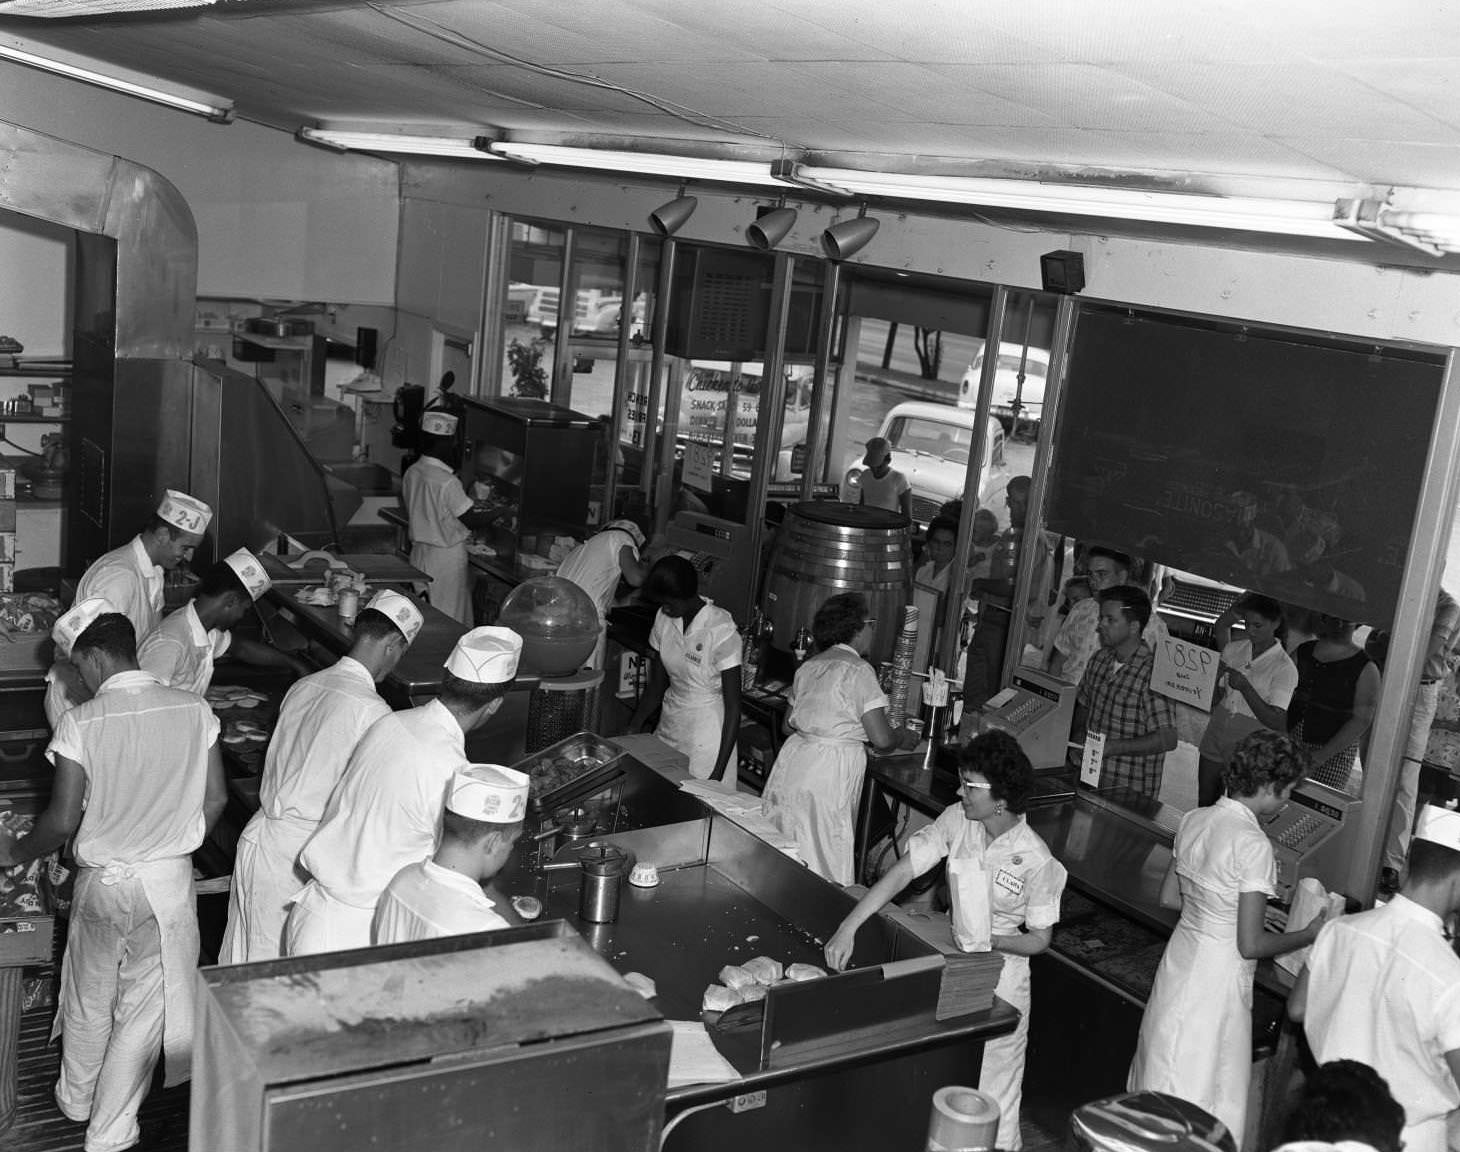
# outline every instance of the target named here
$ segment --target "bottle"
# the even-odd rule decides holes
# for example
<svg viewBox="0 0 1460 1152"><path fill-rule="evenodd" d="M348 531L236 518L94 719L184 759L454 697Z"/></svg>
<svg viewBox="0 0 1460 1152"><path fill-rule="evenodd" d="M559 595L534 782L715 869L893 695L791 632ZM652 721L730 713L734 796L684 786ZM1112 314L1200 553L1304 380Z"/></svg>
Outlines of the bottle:
<svg viewBox="0 0 1460 1152"><path fill-rule="evenodd" d="M792 649L797 667L803 664L809 655L813 643L811 634L808 628L802 626L795 634Z"/></svg>

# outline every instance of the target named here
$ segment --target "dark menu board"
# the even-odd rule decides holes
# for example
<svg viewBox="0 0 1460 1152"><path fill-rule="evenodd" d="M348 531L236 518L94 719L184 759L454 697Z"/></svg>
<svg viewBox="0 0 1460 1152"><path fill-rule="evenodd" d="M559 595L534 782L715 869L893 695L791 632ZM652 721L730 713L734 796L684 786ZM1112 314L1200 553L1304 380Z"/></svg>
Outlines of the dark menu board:
<svg viewBox="0 0 1460 1152"><path fill-rule="evenodd" d="M1047 519L1053 531L1122 548L1150 560L1265 593L1282 601L1377 625L1388 625L1394 615L1444 369L1441 355L1177 318L1087 306L1080 313L1066 381Z"/></svg>

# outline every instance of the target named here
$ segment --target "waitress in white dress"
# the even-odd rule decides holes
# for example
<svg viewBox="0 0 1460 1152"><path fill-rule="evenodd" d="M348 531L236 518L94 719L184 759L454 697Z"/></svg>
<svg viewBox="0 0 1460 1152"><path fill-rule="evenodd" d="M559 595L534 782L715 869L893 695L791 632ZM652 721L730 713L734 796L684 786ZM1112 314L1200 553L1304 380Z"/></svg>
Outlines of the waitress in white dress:
<svg viewBox="0 0 1460 1152"><path fill-rule="evenodd" d="M960 801L910 838L907 853L864 896L824 946L829 966L841 971L853 957L856 930L913 880L946 858L950 894L952 938L963 952L998 950L1004 957L995 995L1021 1012L1015 1032L986 1042L977 1086L994 1097L1001 1111L995 1147L1011 1152L1021 1149L1019 1118L1031 1002L1028 958L1048 949L1059 914L1067 872L1023 817L1035 783L1030 760L1013 737L999 730L977 735L959 751Z"/></svg>
<svg viewBox="0 0 1460 1152"><path fill-rule="evenodd" d="M1136 1054L1128 1077L1128 1089L1158 1091L1190 1101L1222 1120L1240 1144L1245 1130L1251 1063L1252 982L1257 961L1311 945L1323 920L1321 914L1298 932L1270 933L1264 927L1265 902L1274 892L1275 858L1260 822L1277 814L1286 804L1294 784L1307 772L1308 758L1289 737L1264 729L1242 739L1223 773L1227 794L1214 805L1189 811L1181 821L1161 895L1163 906L1181 908L1181 916L1161 961L1142 1022Z"/></svg>
<svg viewBox="0 0 1460 1152"><path fill-rule="evenodd" d="M658 608L649 639L653 653L646 687L629 725L632 730L641 731L656 708L663 704L655 735L688 757L690 774L696 778L722 782L733 792L737 779L736 741L741 709L740 638L732 616L698 593L698 573L686 558L674 555L659 559L650 570L643 587L643 599Z"/></svg>
<svg viewBox="0 0 1460 1152"><path fill-rule="evenodd" d="M865 741L884 753L902 746L905 730L891 728L886 715L887 701L874 672L862 655L871 640L875 620L868 618L866 599L859 593L843 593L830 598L816 611L811 630L819 652L797 670L789 696L791 706L786 723L792 731L778 754L764 792L763 814L795 841L801 857L815 873L837 884L850 885L854 878L853 844L855 816L866 766ZM916 735L907 730L906 739L916 741Z"/></svg>

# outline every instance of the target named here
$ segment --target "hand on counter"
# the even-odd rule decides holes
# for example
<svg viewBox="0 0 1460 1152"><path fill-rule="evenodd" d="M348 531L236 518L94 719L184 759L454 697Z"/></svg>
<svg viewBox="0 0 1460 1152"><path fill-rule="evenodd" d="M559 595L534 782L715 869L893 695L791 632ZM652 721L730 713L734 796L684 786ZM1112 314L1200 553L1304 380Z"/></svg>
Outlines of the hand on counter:
<svg viewBox="0 0 1460 1152"><path fill-rule="evenodd" d="M844 970L851 957L855 942L856 929L844 922L824 945L824 954L828 964L835 972Z"/></svg>

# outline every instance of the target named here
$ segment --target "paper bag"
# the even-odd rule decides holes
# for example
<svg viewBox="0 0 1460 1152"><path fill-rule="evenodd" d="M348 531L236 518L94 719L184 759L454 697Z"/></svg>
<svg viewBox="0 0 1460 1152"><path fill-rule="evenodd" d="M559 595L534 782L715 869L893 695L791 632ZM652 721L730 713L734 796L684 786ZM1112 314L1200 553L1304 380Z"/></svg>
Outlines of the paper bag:
<svg viewBox="0 0 1460 1152"><path fill-rule="evenodd" d="M1345 904L1342 893L1328 893L1322 884L1316 878L1308 877L1301 880L1297 886L1288 916L1287 931L1298 931L1305 927L1320 912L1327 907L1330 920L1342 914ZM1310 948L1306 947L1276 957L1276 964L1293 976L1297 976L1306 963Z"/></svg>

